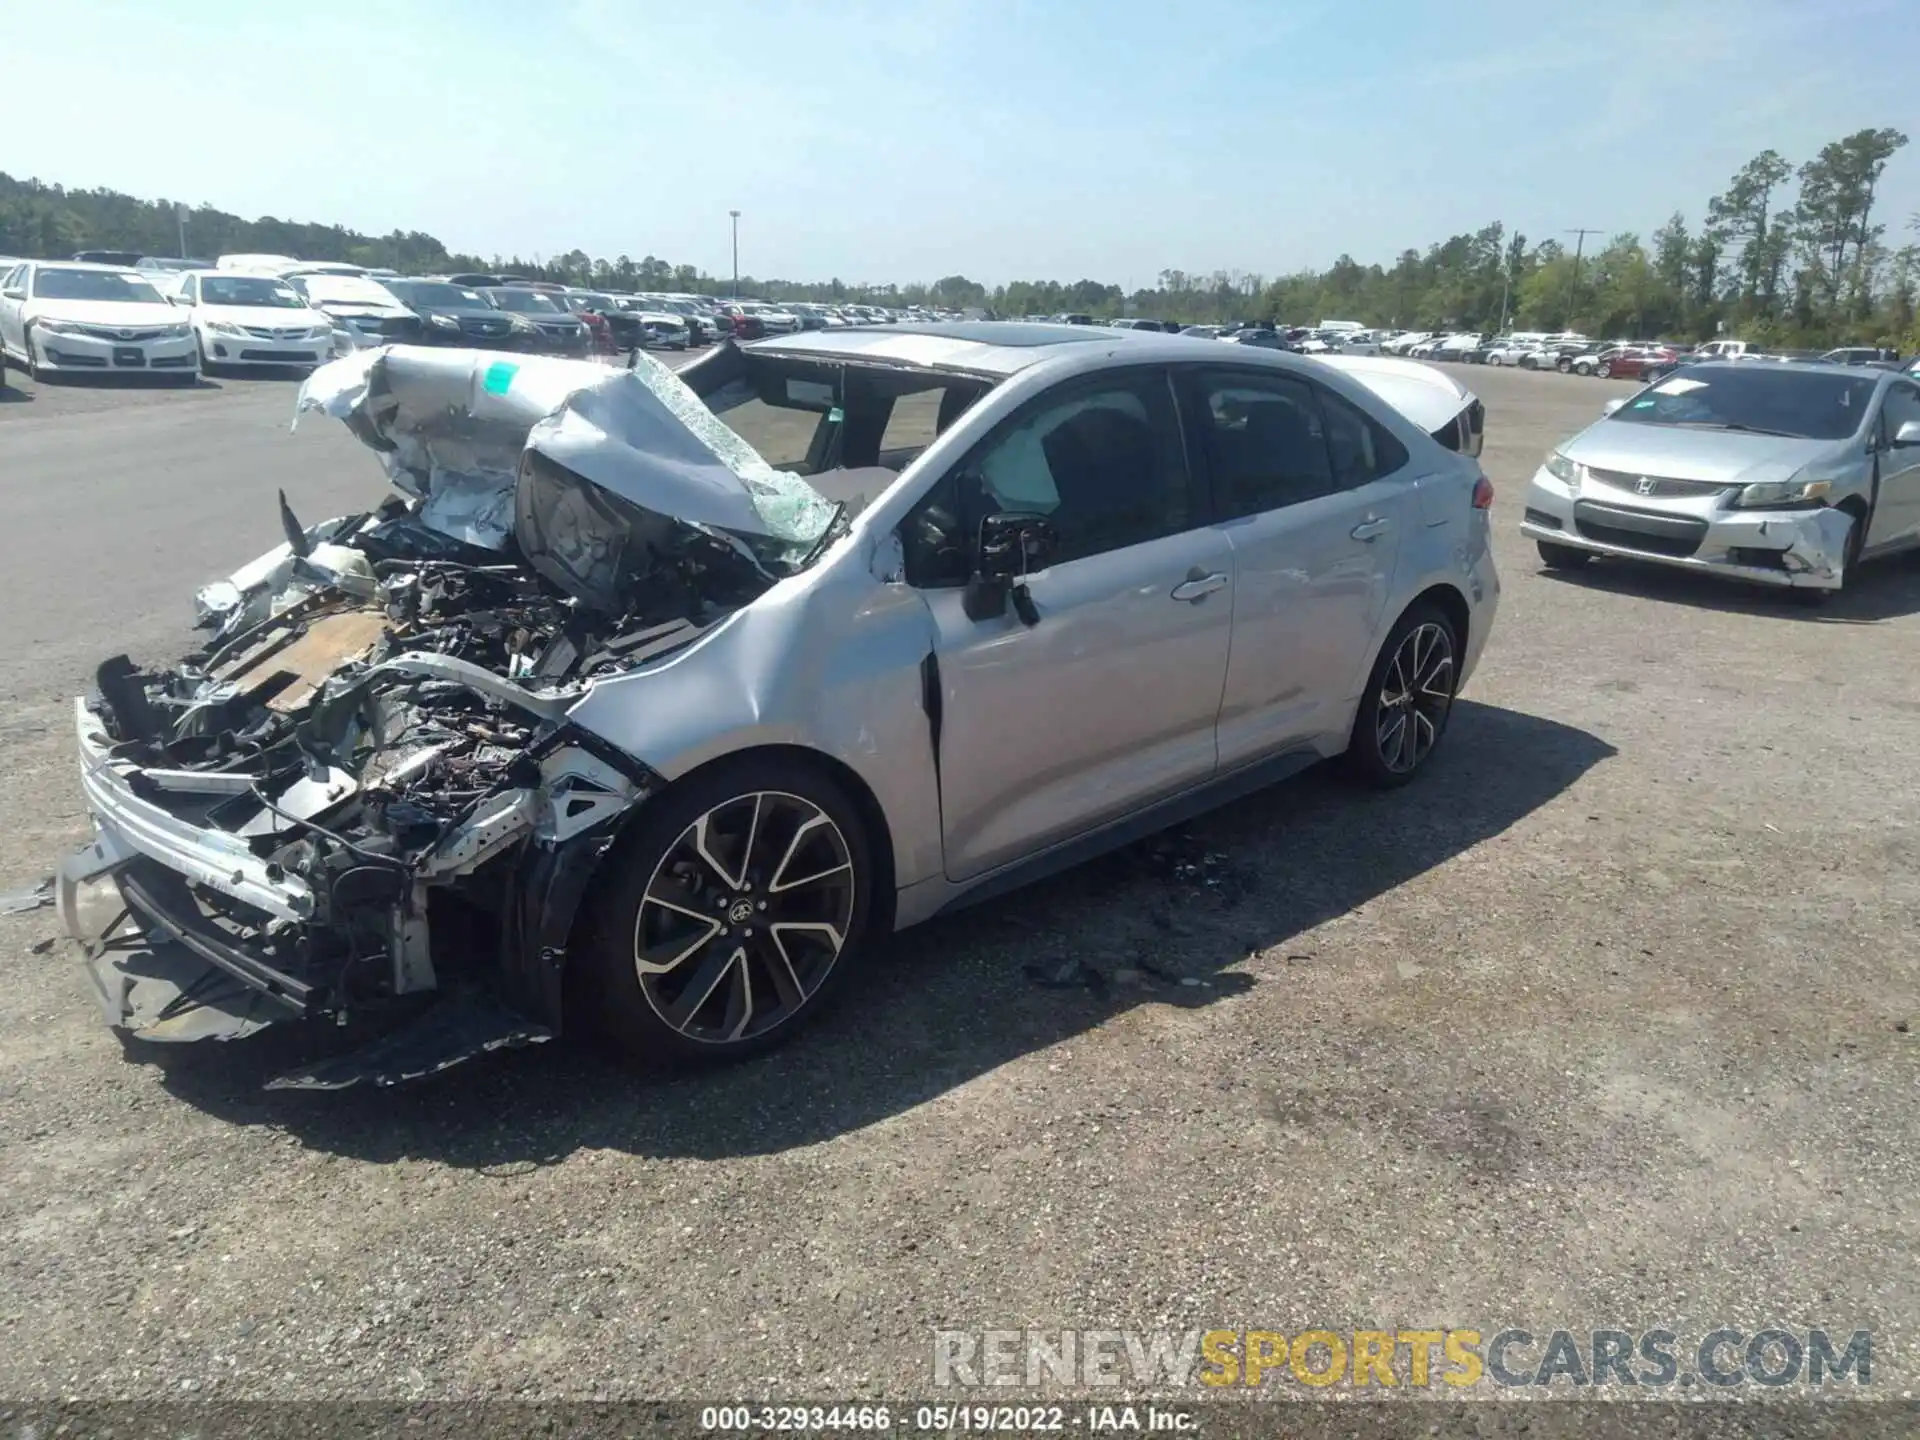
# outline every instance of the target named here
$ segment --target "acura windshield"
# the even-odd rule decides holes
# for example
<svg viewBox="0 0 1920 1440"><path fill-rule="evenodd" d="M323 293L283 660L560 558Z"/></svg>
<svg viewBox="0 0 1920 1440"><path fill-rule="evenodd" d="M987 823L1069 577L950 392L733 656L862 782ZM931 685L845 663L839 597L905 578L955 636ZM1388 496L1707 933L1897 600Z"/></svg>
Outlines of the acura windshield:
<svg viewBox="0 0 1920 1440"><path fill-rule="evenodd" d="M156 304L165 303L157 291L143 279L116 271L44 268L36 273L33 292L36 298L149 303Z"/></svg>
<svg viewBox="0 0 1920 1440"><path fill-rule="evenodd" d="M1746 365L1690 368L1661 381L1635 397L1613 414L1612 419L1624 423L1751 432L1809 439L1840 440L1855 434L1863 423L1877 380L1869 377L1840 376L1790 368Z"/></svg>

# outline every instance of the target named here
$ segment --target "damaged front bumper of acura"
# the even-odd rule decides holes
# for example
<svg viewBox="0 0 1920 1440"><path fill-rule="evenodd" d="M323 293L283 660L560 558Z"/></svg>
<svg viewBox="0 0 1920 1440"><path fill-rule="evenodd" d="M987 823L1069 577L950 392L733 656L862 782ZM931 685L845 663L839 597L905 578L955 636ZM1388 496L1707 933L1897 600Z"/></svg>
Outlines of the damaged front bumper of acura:
<svg viewBox="0 0 1920 1440"><path fill-rule="evenodd" d="M57 904L108 1025L149 1042L236 1039L274 1024L371 1025L380 1038L274 1082L314 1088L412 1078L490 1048L547 1039L559 1029L567 944L583 893L628 816L662 782L642 763L568 718L596 681L680 652L817 550L837 515L804 481L772 471L661 366L612 373L587 361L503 362L492 353L397 349L344 358L310 377L301 404L338 415L381 455L398 494L368 513L302 528L281 500L287 543L197 596L209 643L168 670L144 672L119 655L98 668L96 693L75 705L81 779L95 834L58 867Z"/></svg>

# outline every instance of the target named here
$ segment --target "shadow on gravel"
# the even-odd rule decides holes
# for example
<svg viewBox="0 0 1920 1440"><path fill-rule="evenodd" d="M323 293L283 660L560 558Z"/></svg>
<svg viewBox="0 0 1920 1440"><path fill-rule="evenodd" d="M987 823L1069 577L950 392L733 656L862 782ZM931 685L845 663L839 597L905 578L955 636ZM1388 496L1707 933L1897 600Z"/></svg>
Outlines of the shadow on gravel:
<svg viewBox="0 0 1920 1440"><path fill-rule="evenodd" d="M197 391L220 390L221 386L203 374L197 375L191 384L183 384L177 375L163 371L86 372L77 370L57 373L45 373L39 381L31 382L43 387L102 390L164 390Z"/></svg>
<svg viewBox="0 0 1920 1440"><path fill-rule="evenodd" d="M1826 624L1871 624L1920 612L1920 566L1909 553L1869 561L1861 567L1841 594L1821 603L1805 604L1785 592L1747 585L1649 563L1607 559L1597 560L1576 571L1540 571L1547 579L1572 586L1719 611Z"/></svg>
<svg viewBox="0 0 1920 1440"><path fill-rule="evenodd" d="M778 1151L815 1143L890 1118L1028 1053L1075 1038L1133 1006L1222 1004L1258 984L1299 984L1303 933L1498 835L1572 786L1614 750L1593 735L1549 720L1461 700L1436 766L1411 787L1385 794L1353 788L1326 767L1011 897L910 930L888 941L834 1011L772 1055L740 1066L672 1077L642 1074L592 1045L570 1039L476 1060L413 1086L323 1094L261 1091L261 1084L302 1057L272 1032L233 1045L129 1046L129 1057L161 1064L168 1091L230 1123L279 1127L313 1148L375 1162L417 1157L481 1171L552 1163L581 1148L695 1159Z"/></svg>

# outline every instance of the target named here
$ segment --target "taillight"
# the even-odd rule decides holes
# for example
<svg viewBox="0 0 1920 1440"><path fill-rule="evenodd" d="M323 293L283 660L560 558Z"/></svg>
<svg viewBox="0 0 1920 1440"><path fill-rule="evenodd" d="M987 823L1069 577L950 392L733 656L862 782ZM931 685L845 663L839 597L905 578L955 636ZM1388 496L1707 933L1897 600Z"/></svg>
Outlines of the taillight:
<svg viewBox="0 0 1920 1440"><path fill-rule="evenodd" d="M1491 482L1483 472L1476 481L1472 497L1473 508L1481 510L1490 509L1494 501L1495 493Z"/></svg>

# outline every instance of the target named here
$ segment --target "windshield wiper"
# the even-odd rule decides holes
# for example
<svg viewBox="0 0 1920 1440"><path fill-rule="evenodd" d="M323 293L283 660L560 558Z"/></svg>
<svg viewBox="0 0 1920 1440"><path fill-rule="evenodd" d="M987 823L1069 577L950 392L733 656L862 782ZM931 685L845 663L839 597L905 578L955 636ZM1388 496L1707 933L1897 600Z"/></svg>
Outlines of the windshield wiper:
<svg viewBox="0 0 1920 1440"><path fill-rule="evenodd" d="M1782 438L1808 438L1791 432L1749 425L1741 422L1685 421L1670 422L1677 428L1698 428L1745 433Z"/></svg>

